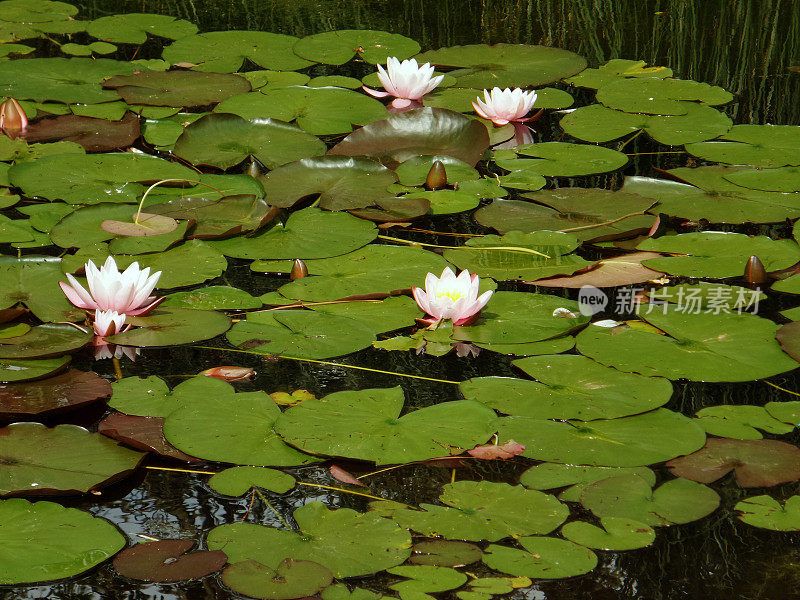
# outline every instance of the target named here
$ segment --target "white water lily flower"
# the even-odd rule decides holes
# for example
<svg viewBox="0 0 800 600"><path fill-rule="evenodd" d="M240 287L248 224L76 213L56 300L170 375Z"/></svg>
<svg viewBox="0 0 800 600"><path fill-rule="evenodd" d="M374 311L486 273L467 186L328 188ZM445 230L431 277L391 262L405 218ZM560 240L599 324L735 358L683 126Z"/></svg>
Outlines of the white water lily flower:
<svg viewBox="0 0 800 600"><path fill-rule="evenodd" d="M113 310L96 310L94 317L94 331L97 336L101 337L110 336L121 331L124 326L126 318L126 314L121 314Z"/></svg>
<svg viewBox="0 0 800 600"><path fill-rule="evenodd" d="M476 112L482 117L491 121L497 126L502 126L512 122L518 123L529 120L524 117L532 110L538 96L535 91L524 91L520 88L502 90L497 86L490 91L484 90L484 102L479 97L471 103Z"/></svg>
<svg viewBox="0 0 800 600"><path fill-rule="evenodd" d="M70 273L66 275L70 285L58 282L70 302L79 308L88 310L113 311L130 316L142 315L157 306L161 300L150 296L162 272L160 271L150 275L150 268L140 269L137 262L132 263L124 272L120 273L113 257L109 257L99 270L91 260L87 262L85 268L88 287L88 293Z"/></svg>
<svg viewBox="0 0 800 600"><path fill-rule="evenodd" d="M478 296L480 282L478 276L464 269L457 277L448 266L443 271L441 277L437 278L433 273L428 273L425 284L425 291L418 287L413 287L412 291L414 298L421 309L437 320L444 320L451 319L454 325L463 325L478 314L491 298L493 291L487 291Z"/></svg>
<svg viewBox="0 0 800 600"><path fill-rule="evenodd" d="M434 67L429 63L419 66L416 60L412 58L401 62L395 57L388 57L387 62L387 70L383 69L382 65L377 65L379 79L385 91L376 90L363 86L364 91L375 97L380 98L391 96L395 97L391 104L395 108L405 108L411 105L413 101L418 101L440 84L445 75L433 77Z"/></svg>

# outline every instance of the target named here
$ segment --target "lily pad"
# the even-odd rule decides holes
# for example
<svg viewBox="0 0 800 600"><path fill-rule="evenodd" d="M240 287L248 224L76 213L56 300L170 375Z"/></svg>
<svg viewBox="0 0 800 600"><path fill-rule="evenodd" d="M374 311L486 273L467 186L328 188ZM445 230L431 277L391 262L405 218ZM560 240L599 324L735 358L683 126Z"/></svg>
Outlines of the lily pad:
<svg viewBox="0 0 800 600"><path fill-rule="evenodd" d="M165 308L185 308L199 310L243 310L261 308L262 302L245 291L237 288L226 286L205 286L195 290L178 292L168 295L161 306Z"/></svg>
<svg viewBox="0 0 800 600"><path fill-rule="evenodd" d="M0 360L0 382L4 383L26 381L43 378L64 368L70 361L70 356L60 356L55 358L45 359L26 360L8 359Z"/></svg>
<svg viewBox="0 0 800 600"><path fill-rule="evenodd" d="M123 447L101 435L92 433L81 427L63 424L50 429L38 423L15 423L0 430L0 471L3 475L0 486L0 495L19 494L73 494L87 492L126 475L135 469L145 455Z"/></svg>
<svg viewBox="0 0 800 600"><path fill-rule="evenodd" d="M478 546L467 542L452 540L428 540L418 542L412 547L413 553L409 559L410 563L418 565L428 565L450 567L464 566L476 562L481 559L482 551Z"/></svg>
<svg viewBox="0 0 800 600"><path fill-rule="evenodd" d="M328 151L330 155L365 156L377 159L391 167L420 155L446 155L460 160L474 167L489 146L489 137L485 126L480 122L470 119L459 113L445 109L425 107L391 115L385 119L370 123L352 133Z"/></svg>
<svg viewBox="0 0 800 600"><path fill-rule="evenodd" d="M391 585L390 588L397 591L402 599L418 598L429 593L441 592L461 587L467 580L467 575L453 569L446 567L426 565L407 565L387 569L388 573L405 577L409 579Z"/></svg>
<svg viewBox="0 0 800 600"><path fill-rule="evenodd" d="M743 169L735 171L726 176L730 182L743 187L752 189L779 192L800 192L800 170L796 167L783 167L775 169Z"/></svg>
<svg viewBox="0 0 800 600"><path fill-rule="evenodd" d="M25 334L10 338L0 339L0 359L30 359L55 357L62 354L74 352L84 347L91 341L93 334L65 323L46 323L33 327Z"/></svg>
<svg viewBox="0 0 800 600"><path fill-rule="evenodd" d="M456 78L458 87L488 88L497 87L531 87L549 84L582 71L586 66L586 61L583 57L568 51L553 47L516 44L498 44L490 46L485 44L458 46L429 51L416 56L418 62L429 62L435 65L461 68L448 72Z"/></svg>
<svg viewBox="0 0 800 600"><path fill-rule="evenodd" d="M60 259L52 257L28 256L21 258L2 256L0 260L0 307L7 308L21 302L42 321L55 321L78 320L83 313L71 305L58 287L58 282L63 279Z"/></svg>
<svg viewBox="0 0 800 600"><path fill-rule="evenodd" d="M106 338L108 342L124 345L137 347L166 346L186 344L213 338L227 331L230 326L230 319L222 313L208 310L196 310L177 308L164 308L160 307L147 316L141 317L131 317L128 322L139 327L126 332L120 333Z"/></svg>
<svg viewBox="0 0 800 600"><path fill-rule="evenodd" d="M570 510L553 496L518 486L512 486L504 483L461 481L445 485L440 499L446 506L421 504L422 511L403 508L394 511L391 517L401 525L430 537L437 536L474 541L496 541L510 536L516 538L523 535L550 533L566 520Z"/></svg>
<svg viewBox="0 0 800 600"><path fill-rule="evenodd" d="M543 461L596 466L617 466L626 467L641 466L663 461L693 452L701 447L705 441L705 433L694 421L667 409L660 408L644 414L608 420L558 422L528 417L506 417L499 420L499 438L512 439L526 446L523 456Z"/></svg>
<svg viewBox="0 0 800 600"><path fill-rule="evenodd" d="M461 383L461 390L466 398L479 401L502 413L544 419L580 419L585 420L615 418L648 411L668 402L672 394L672 385L668 380L623 373L603 366L585 357L573 355L558 355L519 359L512 363L538 381L501 377L486 377L474 378Z"/></svg>
<svg viewBox="0 0 800 600"><path fill-rule="evenodd" d="M167 15L135 13L128 14L117 14L98 18L86 24L86 30L88 34L98 39L118 43L143 44L147 39L148 34L164 38L175 39L195 34L198 27L193 23Z"/></svg>
<svg viewBox="0 0 800 600"><path fill-rule="evenodd" d="M232 73L238 71L246 58L260 67L281 71L291 71L301 69L312 64L294 53L292 48L298 38L292 36L261 31L216 31L183 37L164 49L162 55L163 59L174 65L180 63L192 63L195 70L219 73Z"/></svg>
<svg viewBox="0 0 800 600"><path fill-rule="evenodd" d="M420 51L420 45L415 41L404 36L383 31L364 29L344 29L319 33L302 38L295 43L293 49L298 56L315 62L333 65L342 65L356 56L371 64L385 63L388 56L403 60L411 57Z"/></svg>
<svg viewBox="0 0 800 600"><path fill-rule="evenodd" d="M607 107L633 113L642 113L656 115L683 115L687 113L690 101L712 106L725 104L733 100L733 95L720 87L690 80L646 77L648 78L620 78L601 86L597 93L597 100Z"/></svg>
<svg viewBox="0 0 800 600"><path fill-rule="evenodd" d="M642 261L658 256L655 252L634 252L600 260L598 263L567 277L552 277L529 282L537 286L549 288L581 288L587 285L600 288L631 285L651 281L663 275L658 271L643 266Z"/></svg>
<svg viewBox="0 0 800 600"><path fill-rule="evenodd" d="M705 517L718 507L720 499L717 493L706 486L687 479L678 478L666 482L653 491L647 481L636 475L624 475L601 480L587 487L581 495L582 504L600 518L610 517L631 518L651 526L666 526L691 522Z"/></svg>
<svg viewBox="0 0 800 600"><path fill-rule="evenodd" d="M319 502L312 502L295 510L294 517L300 532L281 530L248 523L227 524L216 527L208 534L207 543L211 549L224 549L231 563L238 563L255 557L265 565L275 567L286 558L311 559L329 568L337 578L367 575L402 563L410 555L411 540L409 532L391 521L370 513L360 514L351 509L330 510Z"/></svg>
<svg viewBox="0 0 800 600"><path fill-rule="evenodd" d="M655 539L655 531L650 527L634 519L614 517L600 518L602 528L582 521L573 521L564 525L561 532L564 537L576 543L589 548L618 551L629 550L645 547L651 545Z"/></svg>
<svg viewBox="0 0 800 600"><path fill-rule="evenodd" d="M771 321L749 314L715 314L680 312L673 308L642 315L647 322L663 331L666 335L643 329L626 328L612 333L608 328L588 327L577 336L577 347L579 352L602 363L620 370L667 377L672 380L683 378L696 381L748 381L767 377L796 368L797 363L783 353L774 338L778 326Z"/></svg>
<svg viewBox="0 0 800 600"><path fill-rule="evenodd" d="M78 8L72 4L51 0L6 0L0 6L0 20L4 21L26 23L39 23L53 21L67 20L78 12Z"/></svg>
<svg viewBox="0 0 800 600"><path fill-rule="evenodd" d="M32 383L0 384L0 412L4 416L34 415L44 416L75 408L111 396L111 384L92 372L72 370L61 375L39 382Z"/></svg>
<svg viewBox="0 0 800 600"><path fill-rule="evenodd" d="M127 540L113 524L84 511L50 502L31 503L22 499L0 500L0 519L4 524L0 538L0 585L19 585L60 579L80 574L110 558L125 546Z"/></svg>
<svg viewBox="0 0 800 600"><path fill-rule="evenodd" d="M213 490L221 494L231 496L242 496L255 487L261 488L279 494L285 493L295 487L296 479L290 475L274 469L244 466L229 468L215 474L209 479L208 484Z"/></svg>
<svg viewBox="0 0 800 600"><path fill-rule="evenodd" d="M232 96L251 91L250 83L242 77L232 74L202 73L191 71L151 71L136 73L132 75L118 75L104 80L103 87L115 89L127 104L182 107L204 106L220 102Z"/></svg>
<svg viewBox="0 0 800 600"><path fill-rule="evenodd" d="M376 161L360 158L337 156L325 156L316 158L309 158L287 164L273 170L260 180L271 205L282 207L290 207L304 197L319 193L317 203L320 208L331 210L345 210L363 208L372 204L376 201L390 196L387 187L398 179L394 173Z"/></svg>
<svg viewBox="0 0 800 600"><path fill-rule="evenodd" d="M322 141L294 126L270 119L260 119L246 120L236 115L225 113L212 113L201 118L187 126L175 143L174 154L196 165L207 165L225 169L239 164L247 157L252 155L268 168L273 168L298 159L324 154L325 146Z"/></svg>
<svg viewBox="0 0 800 600"><path fill-rule="evenodd" d="M687 152L706 160L723 163L764 167L800 166L800 131L796 126L782 125L764 125L742 124L734 127L717 141L704 142L686 145Z"/></svg>
<svg viewBox="0 0 800 600"><path fill-rule="evenodd" d="M122 119L114 121L103 119L72 115L66 115L39 120L29 126L25 136L27 142L42 142L64 140L80 144L85 150L95 152L106 152L131 146L140 135L139 117L133 113L127 111Z"/></svg>
<svg viewBox="0 0 800 600"><path fill-rule="evenodd" d="M762 495L748 498L737 503L734 508L741 513L738 518L746 523L758 527L778 531L800 531L800 496L795 495L788 498L783 504L770 496Z"/></svg>
<svg viewBox="0 0 800 600"><path fill-rule="evenodd" d="M733 471L740 487L767 487L800 479L800 449L793 445L775 440L742 440L709 438L703 448L692 454L674 459L667 464L674 475L703 483L711 483Z"/></svg>
<svg viewBox="0 0 800 600"><path fill-rule="evenodd" d="M655 473L647 467L605 467L576 465L553 463L542 463L529 468L520 476L520 483L529 488L539 490L548 490L568 486L558 496L561 501L578 502L583 491L587 486L601 480L622 475L637 475L648 481L651 486L655 485L656 479Z"/></svg>
<svg viewBox="0 0 800 600"><path fill-rule="evenodd" d="M547 537L529 536L517 540L524 550L492 544L487 548L483 557L484 563L491 568L508 574L539 579L555 579L585 574L594 569L597 564L597 557L591 550L567 540Z"/></svg>
<svg viewBox="0 0 800 600"><path fill-rule="evenodd" d="M203 376L194 377L181 382L171 390L160 377L150 376L146 378L127 377L113 383L113 394L108 406L129 415L156 417L165 417L185 403L189 404L205 397L219 395L226 396L235 392L230 384L215 378Z"/></svg>
<svg viewBox="0 0 800 600"><path fill-rule="evenodd" d="M612 59L597 68L586 68L578 74L566 80L565 83L586 88L597 89L606 84L621 78L634 77L650 77L659 78L672 77L673 71L667 67L659 66L646 67L647 62L643 61L621 59Z"/></svg>
<svg viewBox="0 0 800 600"><path fill-rule="evenodd" d="M352 125L363 125L387 117L387 111L383 104L374 98L349 90L335 87L313 87L291 86L287 87L266 89L253 93L236 95L225 100L215 107L214 112L236 114L246 119L261 119L266 117L286 122L296 121L297 127L314 135L330 135L348 133L353 130Z"/></svg>
<svg viewBox="0 0 800 600"><path fill-rule="evenodd" d="M219 570L227 563L227 557L222 550L188 552L195 544L190 540L170 539L137 544L124 550L114 558L113 564L116 572L127 578L162 583L177 582L200 578Z"/></svg>
<svg viewBox="0 0 800 600"><path fill-rule="evenodd" d="M97 424L98 432L110 438L121 442L133 448L165 457L187 462L199 462L199 459L182 452L170 444L166 439L163 432L164 419L160 417L142 416L135 416L115 412L110 414Z"/></svg>
<svg viewBox="0 0 800 600"><path fill-rule="evenodd" d="M333 579L331 571L326 567L311 561L286 558L274 569L253 559L237 562L228 566L222 574L221 578L224 584L236 592L249 597L272 600L286 600L311 596L329 585Z"/></svg>
<svg viewBox="0 0 800 600"><path fill-rule="evenodd" d="M512 152L528 158L496 158L495 162L502 168L515 172L521 170L544 176L570 177L615 171L626 165L629 160L628 156L616 150L592 145L561 142L545 142L518 146Z"/></svg>
<svg viewBox="0 0 800 600"><path fill-rule="evenodd" d="M405 398L400 387L393 388L337 392L320 399L310 399L287 410L278 420L277 430L288 443L310 452L373 461L377 464L404 462L433 458L446 454L449 446L466 449L485 442L494 430L495 413L479 403L471 401L444 402L400 416Z"/></svg>
<svg viewBox="0 0 800 600"><path fill-rule="evenodd" d="M757 440L763 437L759 430L774 434L784 434L793 430L794 426L780 421L771 416L764 407L748 405L719 405L704 408L698 411L695 416L708 434L722 437L746 440Z"/></svg>

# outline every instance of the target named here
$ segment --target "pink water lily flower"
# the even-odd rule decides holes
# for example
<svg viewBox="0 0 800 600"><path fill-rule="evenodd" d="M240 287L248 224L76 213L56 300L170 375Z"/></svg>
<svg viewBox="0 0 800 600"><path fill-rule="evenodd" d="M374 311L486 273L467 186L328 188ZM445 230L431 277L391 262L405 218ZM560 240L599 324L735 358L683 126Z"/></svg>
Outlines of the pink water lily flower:
<svg viewBox="0 0 800 600"><path fill-rule="evenodd" d="M125 324L126 318L126 314L121 314L113 310L96 310L94 316L94 331L96 335L102 338L113 335L122 331Z"/></svg>
<svg viewBox="0 0 800 600"><path fill-rule="evenodd" d="M425 291L418 287L413 287L412 291L414 298L421 309L438 321L451 319L454 325L463 325L475 320L481 310L491 298L493 291L487 291L478 296L480 282L477 274L471 274L466 269L457 276L448 266L443 271L440 279L431 273L426 276Z"/></svg>
<svg viewBox="0 0 800 600"><path fill-rule="evenodd" d="M132 263L124 272L120 273L113 257L109 257L99 270L91 260L87 262L85 268L89 292L70 274L66 275L70 285L58 282L70 302L79 308L89 310L112 311L129 316L143 315L154 308L162 301L150 295L161 275L160 271L150 275L150 268L140 269L137 262Z"/></svg>
<svg viewBox="0 0 800 600"><path fill-rule="evenodd" d="M408 59L401 62L395 57L388 57L387 62L387 71L381 65L377 65L379 79L385 91L376 90L363 86L364 91L375 97L380 98L391 96L395 97L391 104L395 108L399 109L408 107L413 103L420 100L440 84L445 75L433 77L434 67L429 63L419 66L415 59Z"/></svg>
<svg viewBox="0 0 800 600"><path fill-rule="evenodd" d="M491 121L497 126L503 126L511 122L520 123L529 120L524 117L532 110L538 95L533 91L524 91L520 88L502 90L497 86L490 91L484 90L484 102L479 97L471 103L476 112L482 117Z"/></svg>
<svg viewBox="0 0 800 600"><path fill-rule="evenodd" d="M28 126L28 121L27 116L24 110L17 100L13 98L9 98L0 104L0 131L9 137L13 139L26 133Z"/></svg>

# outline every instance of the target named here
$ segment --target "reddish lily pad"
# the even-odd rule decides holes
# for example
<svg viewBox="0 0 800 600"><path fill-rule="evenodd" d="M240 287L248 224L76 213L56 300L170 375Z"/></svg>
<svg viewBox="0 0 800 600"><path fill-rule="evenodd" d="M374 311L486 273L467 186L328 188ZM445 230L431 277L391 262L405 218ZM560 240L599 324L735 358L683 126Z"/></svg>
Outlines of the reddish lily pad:
<svg viewBox="0 0 800 600"><path fill-rule="evenodd" d="M121 120L115 121L104 119L73 115L64 115L51 118L42 119L30 125L25 135L25 140L30 143L37 142L66 141L74 142L82 146L85 150L95 152L105 152L128 147L134 143L140 134L139 116L134 113L127 111Z"/></svg>
<svg viewBox="0 0 800 600"><path fill-rule="evenodd" d="M176 230L178 227L178 221L170 217L161 215L137 212L133 214L132 221L106 220L102 221L100 227L105 231L119 236L138 237L142 237L166 234Z"/></svg>
<svg viewBox="0 0 800 600"><path fill-rule="evenodd" d="M733 471L740 487L766 487L800 479L800 449L791 444L775 440L743 440L723 438L709 438L703 448L687 456L680 457L670 461L666 464L675 475L703 483L710 483Z"/></svg>
<svg viewBox="0 0 800 600"><path fill-rule="evenodd" d="M166 440L163 430L164 418L160 417L137 416L120 413L113 413L104 418L98 425L98 432L111 438L143 451L187 462L199 462L201 459L189 455L177 449Z"/></svg>
<svg viewBox="0 0 800 600"><path fill-rule="evenodd" d="M800 363L800 321L794 321L783 325L777 330L775 336L784 352Z"/></svg>
<svg viewBox="0 0 800 600"><path fill-rule="evenodd" d="M233 95L249 92L252 86L244 77L232 74L206 73L191 71L154 71L136 73L132 75L117 75L104 81L104 87L116 89L125 101L130 104L179 107L204 106L217 103Z"/></svg>
<svg viewBox="0 0 800 600"><path fill-rule="evenodd" d="M113 566L119 574L132 579L163 583L184 581L199 578L218 571L227 563L227 556L222 550L187 552L195 545L192 540L162 540L138 544L122 551L113 559Z"/></svg>
<svg viewBox="0 0 800 600"><path fill-rule="evenodd" d="M49 415L66 410L75 408L110 396L112 391L110 383L93 372L85 372L71 369L69 372L41 381L30 383L0 384L0 416L4 417L35 414L40 416Z"/></svg>

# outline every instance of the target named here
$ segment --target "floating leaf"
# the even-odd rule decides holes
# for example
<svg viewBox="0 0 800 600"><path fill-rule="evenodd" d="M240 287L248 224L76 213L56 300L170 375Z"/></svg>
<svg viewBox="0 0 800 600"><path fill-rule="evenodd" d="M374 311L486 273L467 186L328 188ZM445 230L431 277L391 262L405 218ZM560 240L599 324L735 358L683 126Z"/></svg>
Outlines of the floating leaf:
<svg viewBox="0 0 800 600"><path fill-rule="evenodd" d="M49 415L81 406L111 396L111 387L109 382L92 372L85 372L71 369L69 372L35 383L21 383L0 385L0 411L5 417L23 415Z"/></svg>
<svg viewBox="0 0 800 600"><path fill-rule="evenodd" d="M209 487L220 494L231 496L241 496L247 493L254 487L258 487L274 493L283 494L294 488L296 481L292 476L277 470L258 467L249 467L245 466L229 468L217 473L211 477L208 482Z"/></svg>
<svg viewBox="0 0 800 600"><path fill-rule="evenodd" d="M284 600L311 596L332 583L333 575L328 568L312 561L286 558L274 569L255 560L251 559L229 565L222 574L221 578L224 584L238 593L254 598L274 600Z"/></svg>
<svg viewBox="0 0 800 600"><path fill-rule="evenodd" d="M501 168L516 172L522 170L544 176L554 176L569 177L614 171L626 165L629 159L626 155L618 151L599 146L561 142L546 142L519 146L512 152L529 158L496 158L495 161Z"/></svg>
<svg viewBox="0 0 800 600"><path fill-rule="evenodd" d="M207 165L225 169L239 164L247 157L252 155L268 168L273 168L298 159L324 154L325 146L322 141L294 126L270 119L246 120L236 115L225 113L212 113L201 118L187 126L175 143L174 153L195 165Z"/></svg>
<svg viewBox="0 0 800 600"><path fill-rule="evenodd" d="M793 430L794 426L782 422L774 418L762 406L738 405L720 405L703 408L694 415L699 419L699 423L708 434L729 438L757 440L763 437L758 429L775 434L784 434Z"/></svg>
<svg viewBox="0 0 800 600"><path fill-rule="evenodd" d="M672 77L673 73L671 69L661 66L645 67L646 62L626 59L612 59L597 68L587 68L576 75L564 81L568 84L587 88L597 89L606 84L622 78L633 77L652 77L659 78Z"/></svg>
<svg viewBox="0 0 800 600"><path fill-rule="evenodd" d="M615 418L648 411L668 402L672 394L672 385L668 380L624 373L603 366L585 357L573 355L521 358L512 363L540 382L504 377L486 377L474 378L461 383L461 390L466 398L479 401L502 413L544 419L580 419L585 420Z"/></svg>
<svg viewBox="0 0 800 600"><path fill-rule="evenodd" d="M113 562L115 570L121 575L128 578L152 582L167 583L198 579L221 569L227 562L227 557L222 550L188 552L194 545L194 541L171 539L137 544L124 550L115 557Z"/></svg>
<svg viewBox="0 0 800 600"><path fill-rule="evenodd" d="M103 87L115 89L127 104L182 107L204 106L218 103L232 96L250 91L251 86L245 78L232 74L202 73L191 71L148 71L127 75L118 75L104 80Z"/></svg>
<svg viewBox="0 0 800 600"><path fill-rule="evenodd" d="M541 490L547 490L567 486L558 496L561 501L578 502L583 491L587 486L601 480L622 475L637 475L649 482L651 486L655 485L656 479L655 473L647 467L604 467L575 465L552 463L541 463L529 468L520 477L521 484L532 489Z"/></svg>
<svg viewBox="0 0 800 600"><path fill-rule="evenodd" d="M409 559L409 563L420 565L430 565L448 567L460 567L476 562L481 559L482 551L479 547L468 542L449 540L429 540L415 543L412 548L413 554Z"/></svg>
<svg viewBox="0 0 800 600"><path fill-rule="evenodd" d="M329 568L337 578L352 577L370 574L402 563L410 554L411 539L408 531L389 520L370 513L360 514L351 509L328 510L321 502L312 502L294 510L294 518L301 533L245 523L225 524L212 529L207 538L209 549L224 548L231 563L238 563L255 557L265 565L276 566L287 557L299 559L313 558L317 562Z"/></svg>
<svg viewBox="0 0 800 600"><path fill-rule="evenodd" d="M0 307L6 308L21 302L43 321L54 321L77 320L82 316L82 311L77 310L68 302L58 286L58 282L63 279L60 258L29 256L21 258L2 256L0 260Z"/></svg>
<svg viewBox="0 0 800 600"><path fill-rule="evenodd" d="M0 359L19 359L48 358L77 351L85 346L91 341L93 334L65 323L46 323L31 328L29 332L13 338L0 339Z"/></svg>
<svg viewBox="0 0 800 600"><path fill-rule="evenodd" d="M237 288L226 286L205 286L195 290L179 292L168 295L161 306L165 308L186 308L198 310L243 310L261 308L262 302L245 291Z"/></svg>
<svg viewBox="0 0 800 600"><path fill-rule="evenodd" d="M436 65L461 68L448 73L456 78L458 87L488 88L497 87L531 87L549 84L582 71L586 65L586 60L578 55L558 48L517 44L498 44L490 46L485 44L458 46L425 52L416 57L419 62L430 62Z"/></svg>
<svg viewBox="0 0 800 600"><path fill-rule="evenodd" d="M98 432L110 438L124 443L139 450L186 462L199 462L198 458L185 454L167 442L163 432L164 419L160 417L136 416L117 413L111 413L98 423Z"/></svg>
<svg viewBox="0 0 800 600"><path fill-rule="evenodd" d="M144 454L123 447L101 435L92 433L81 427L63 424L50 429L38 423L15 423L0 430L0 471L3 475L0 485L0 495L19 494L72 494L90 491L125 475L137 467Z"/></svg>
<svg viewBox="0 0 800 600"><path fill-rule="evenodd" d="M782 125L764 125L742 124L735 126L718 141L713 141L687 145L686 149L689 153L706 160L731 164L747 164L760 167L800 166L800 131L796 126Z"/></svg>
<svg viewBox="0 0 800 600"><path fill-rule="evenodd" d="M13 382L26 381L43 378L64 368L70 361L70 356L60 356L58 357L49 359L29 360L5 359L0 361L0 382L6 383Z"/></svg>
<svg viewBox="0 0 800 600"><path fill-rule="evenodd" d="M311 307L313 311L354 319L370 327L376 334L394 330L413 324L415 319L424 315L413 300L405 296L396 296L380 300L373 300L361 302L350 302L318 305Z"/></svg>
<svg viewBox="0 0 800 600"><path fill-rule="evenodd" d="M706 105L719 105L728 103L733 99L733 95L720 87L690 80L646 77L648 78L620 78L602 85L597 93L597 100L607 107L633 113L643 113L657 115L686 115L691 102L699 102Z"/></svg>
<svg viewBox="0 0 800 600"><path fill-rule="evenodd" d="M394 114L385 119L368 124L349 135L330 150L329 155L364 156L375 158L388 165L392 166L420 155L447 155L474 166L489 146L489 137L484 125L453 111L436 108L420 108Z"/></svg>
<svg viewBox="0 0 800 600"><path fill-rule="evenodd" d="M537 286L549 288L568 288L577 289L587 285L601 288L631 285L651 281L661 276L660 272L643 266L642 262L658 255L652 252L634 252L614 257L603 259L597 263L568 277L552 277L529 282Z"/></svg>
<svg viewBox="0 0 800 600"><path fill-rule="evenodd" d="M333 65L343 65L356 56L371 64L384 63L388 57L394 57L402 61L420 52L420 47L417 42L404 36L383 31L363 29L345 29L324 32L304 37L295 43L293 49L298 56L316 62Z"/></svg>
<svg viewBox="0 0 800 600"><path fill-rule="evenodd" d="M5 585L29 584L65 578L80 574L107 560L125 546L127 540L113 524L87 512L50 502L31 503L22 499L0 500L0 519L4 524L0 538L0 584Z"/></svg>
<svg viewBox="0 0 800 600"><path fill-rule="evenodd" d="M703 448L692 454L671 460L667 465L675 475L703 483L712 483L732 471L735 473L737 483L742 487L766 487L800 479L800 449L793 445L775 440L741 440L709 438Z"/></svg>
<svg viewBox="0 0 800 600"><path fill-rule="evenodd" d="M72 4L51 0L6 0L0 6L0 20L5 21L25 23L40 23L52 21L67 20L78 12L78 8Z"/></svg>
<svg viewBox="0 0 800 600"><path fill-rule="evenodd" d="M143 237L161 235L170 233L178 228L178 222L170 217L146 213L137 212L132 215L132 221L105 220L100 224L103 230L118 236Z"/></svg>
<svg viewBox="0 0 800 600"><path fill-rule="evenodd" d="M597 557L591 550L569 541L555 538L531 536L519 538L518 541L525 551L493 544L486 549L483 560L490 568L513 575L525 576L538 579L554 579L585 574L594 569L597 563Z"/></svg>
<svg viewBox="0 0 800 600"><path fill-rule="evenodd" d="M147 39L147 34L170 39L176 39L195 34L198 27L193 23L167 15L132 13L129 14L117 14L98 18L86 24L86 32L93 37L104 40L117 43L143 44Z"/></svg>
<svg viewBox="0 0 800 600"><path fill-rule="evenodd" d="M154 376L150 376L146 378L128 377L112 383L113 393L109 406L119 411L130 415L154 417L165 417L185 403L190 404L200 398L218 395L228 396L234 392L233 388L227 383L219 379L202 376L193 377L180 383L171 391L161 378Z"/></svg>
<svg viewBox="0 0 800 600"><path fill-rule="evenodd" d="M614 517L600 518L602 528L580 521L573 521L564 525L560 533L569 540L586 547L607 550L619 551L640 548L651 545L655 539L655 531L650 527L634 519Z"/></svg>
<svg viewBox="0 0 800 600"><path fill-rule="evenodd" d="M391 585L390 588L397 591L401 598L414 598L431 593L446 591L460 587L468 580L466 575L448 567L427 565L397 566L386 570L390 573L404 577L409 579Z"/></svg>
<svg viewBox="0 0 800 600"><path fill-rule="evenodd" d="M762 495L748 498L737 503L734 508L741 513L738 518L747 524L762 528L779 531L800 531L800 496L791 496L782 504L777 500L767 495Z"/></svg>
<svg viewBox="0 0 800 600"><path fill-rule="evenodd" d="M227 331L231 323L228 317L216 311L183 309L179 308L164 308L160 307L146 316L129 318L128 322L139 327L106 338L109 342L128 346L141 347L179 345L210 339Z"/></svg>
<svg viewBox="0 0 800 600"><path fill-rule="evenodd" d="M52 118L41 119L30 125L25 135L26 142L45 142L63 140L74 142L81 145L85 150L95 152L104 152L127 147L132 145L140 135L139 118L133 113L127 111L120 120L111 120L72 115L65 115Z"/></svg>

